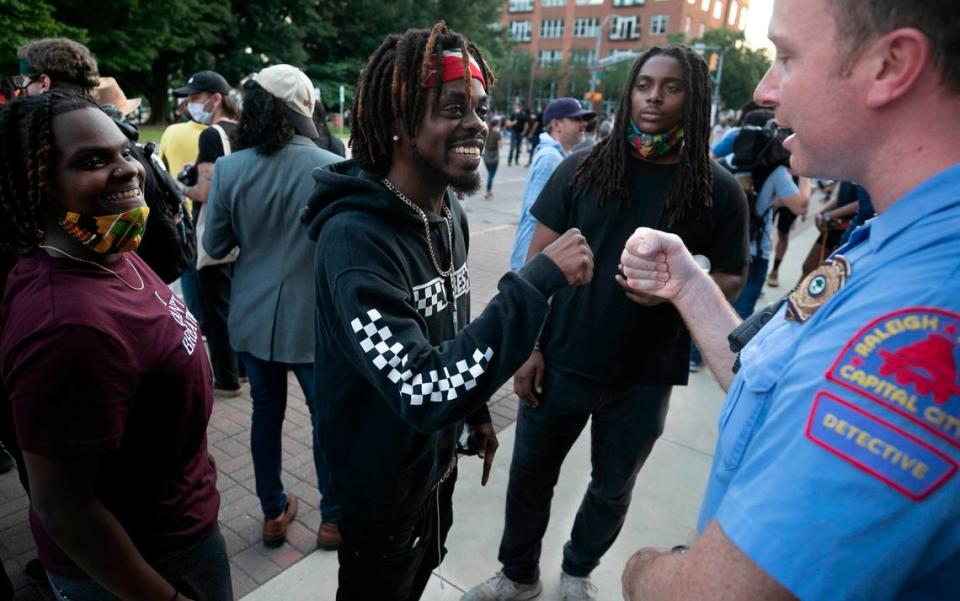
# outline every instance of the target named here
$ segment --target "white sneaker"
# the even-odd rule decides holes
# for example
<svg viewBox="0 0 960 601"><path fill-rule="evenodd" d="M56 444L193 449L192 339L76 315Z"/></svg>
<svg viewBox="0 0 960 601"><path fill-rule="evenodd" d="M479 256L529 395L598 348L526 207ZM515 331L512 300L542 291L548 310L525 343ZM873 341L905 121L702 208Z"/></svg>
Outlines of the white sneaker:
<svg viewBox="0 0 960 601"><path fill-rule="evenodd" d="M541 593L542 587L539 581L533 584L522 584L514 582L504 575L502 571L494 576L466 592L461 598L461 601L523 601L533 599Z"/></svg>
<svg viewBox="0 0 960 601"><path fill-rule="evenodd" d="M561 573L561 589L562 593L561 597L562 601L596 601L597 587L590 581L589 577L576 577L563 572Z"/></svg>

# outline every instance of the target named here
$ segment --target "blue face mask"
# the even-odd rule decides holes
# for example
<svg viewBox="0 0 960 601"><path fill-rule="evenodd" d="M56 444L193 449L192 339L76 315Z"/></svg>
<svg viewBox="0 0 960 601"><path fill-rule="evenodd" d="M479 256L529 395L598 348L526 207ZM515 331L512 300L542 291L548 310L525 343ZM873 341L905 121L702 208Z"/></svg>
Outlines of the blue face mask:
<svg viewBox="0 0 960 601"><path fill-rule="evenodd" d="M205 111L206 103L191 103L188 104L187 109L191 119L198 123L205 125L209 125L212 119L212 111Z"/></svg>

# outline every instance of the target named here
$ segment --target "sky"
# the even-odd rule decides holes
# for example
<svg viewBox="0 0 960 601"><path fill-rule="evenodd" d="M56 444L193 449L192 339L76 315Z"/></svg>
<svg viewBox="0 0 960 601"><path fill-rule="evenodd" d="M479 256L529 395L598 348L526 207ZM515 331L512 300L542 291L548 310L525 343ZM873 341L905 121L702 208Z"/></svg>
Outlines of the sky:
<svg viewBox="0 0 960 601"><path fill-rule="evenodd" d="M768 48L771 56L774 54L772 45L767 38L767 29L771 14L774 0L751 0L745 31L747 43L754 48Z"/></svg>

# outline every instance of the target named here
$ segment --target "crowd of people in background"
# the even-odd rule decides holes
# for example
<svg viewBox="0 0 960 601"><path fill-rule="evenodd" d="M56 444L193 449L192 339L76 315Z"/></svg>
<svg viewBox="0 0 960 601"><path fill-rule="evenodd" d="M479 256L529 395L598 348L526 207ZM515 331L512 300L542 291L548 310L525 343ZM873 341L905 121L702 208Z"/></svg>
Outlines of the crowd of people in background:
<svg viewBox="0 0 960 601"><path fill-rule="evenodd" d="M664 429L672 391L706 362L728 396L695 541L669 549L643 548L623 572L623 599L949 598L959 584L960 402L956 231L960 226L957 30L945 26L950 1L834 0L776 0L770 36L782 53L756 89L756 102L711 123L712 81L704 58L685 45L654 46L633 62L624 92L610 115L600 115L573 98L557 98L534 111L518 98L507 115L493 114L490 95L497 79L480 48L443 23L386 37L359 74L347 157L307 74L291 64L268 65L234 86L214 70L198 71L172 91L186 119L166 128L158 144L139 141L138 99L130 99L83 44L64 38L39 39L18 49L19 73L0 94L0 444L0 471L16 469L30 498L29 521L39 556L26 569L49 583L57 599L233 600L227 548L218 521L217 466L207 447L207 428L215 402L237 398L248 380L252 411L250 449L266 547L283 545L300 501L284 486L281 438L292 371L309 412L321 518L315 546L338 554L338 600L418 600L447 551L460 456L478 455L486 485L499 443L486 402L511 376L520 405L506 493L498 572L465 593L464 601L525 601L541 594L540 555L559 472L574 442L590 423L590 479L563 551L560 583L563 601L597 600L591 574L621 533L638 475ZM528 168L508 269L486 307L471 320L470 230L462 199L482 189L490 201L503 147L508 165ZM789 294L759 308L761 295L779 288L791 234L813 208L817 237ZM836 98L815 104L824 79L836 86ZM1 580L0 599L12 597L9 580Z"/></svg>

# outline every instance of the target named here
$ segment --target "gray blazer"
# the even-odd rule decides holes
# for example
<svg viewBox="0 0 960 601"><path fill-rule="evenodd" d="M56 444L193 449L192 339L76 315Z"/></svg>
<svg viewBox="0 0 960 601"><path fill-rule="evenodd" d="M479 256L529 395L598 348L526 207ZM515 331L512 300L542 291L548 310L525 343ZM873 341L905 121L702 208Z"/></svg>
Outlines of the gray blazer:
<svg viewBox="0 0 960 601"><path fill-rule="evenodd" d="M235 246L241 247L234 269L228 325L231 346L238 352L247 352L262 360L286 363L313 363L315 351L314 315L316 298L314 259L315 243L309 239L298 215L314 189L313 170L343 159L317 146L306 137L294 136L291 142L270 157L257 154L254 149L245 149L217 160L209 194L203 245L213 258L222 258Z"/></svg>

